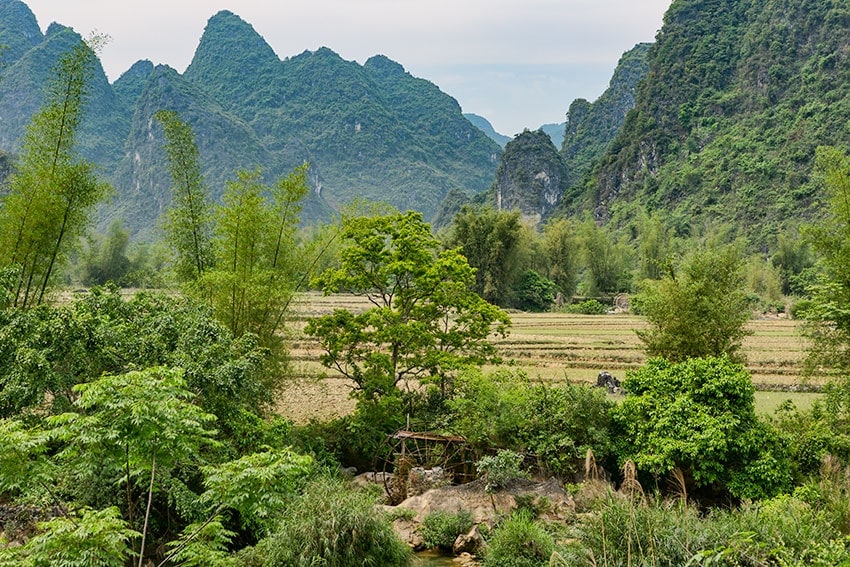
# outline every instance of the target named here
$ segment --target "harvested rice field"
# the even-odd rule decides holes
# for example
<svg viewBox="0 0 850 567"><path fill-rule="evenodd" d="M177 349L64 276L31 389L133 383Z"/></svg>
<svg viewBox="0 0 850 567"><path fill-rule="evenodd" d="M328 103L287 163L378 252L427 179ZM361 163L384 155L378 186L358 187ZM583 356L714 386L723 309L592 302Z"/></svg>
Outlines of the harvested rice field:
<svg viewBox="0 0 850 567"><path fill-rule="evenodd" d="M495 340L504 363L525 371L530 377L552 383L563 381L594 383L599 372L606 370L621 380L627 371L639 367L646 359L635 331L646 327L642 317L626 314L595 315L591 316L557 313L538 314L511 312L512 326L509 337ZM357 310L369 308L368 302L356 296L337 295L326 297L316 293L308 293L300 296L294 306L294 316L291 327L291 353L297 376L281 402L280 412L297 421L345 414L354 407L348 396L349 388L345 381L318 363L320 352L317 342L303 335L304 322L310 317L329 313L335 308ZM783 318L771 317L751 321L747 326L753 333L744 341L744 350L757 392L757 408L765 413L770 412L786 399L792 399L798 407L808 407L818 394L781 391L797 389L802 382L801 374L805 343L799 335L797 322Z"/></svg>

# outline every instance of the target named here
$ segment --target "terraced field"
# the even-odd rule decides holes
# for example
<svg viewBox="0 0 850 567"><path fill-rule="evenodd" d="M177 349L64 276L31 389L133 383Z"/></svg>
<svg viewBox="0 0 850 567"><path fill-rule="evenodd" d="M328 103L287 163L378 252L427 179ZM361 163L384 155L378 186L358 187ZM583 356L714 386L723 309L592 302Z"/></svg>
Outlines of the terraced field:
<svg viewBox="0 0 850 567"><path fill-rule="evenodd" d="M644 318L627 314L588 316L557 313L534 314L515 312L510 314L513 322L511 333L506 339L496 339L504 363L526 371L531 377L550 382L569 381L594 383L599 372L605 370L622 379L628 370L639 367L646 359L635 331L646 326ZM344 380L323 368L318 362L320 351L318 345L302 333L304 322L310 317L331 312L335 307L356 310L367 308L370 304L361 298L341 295L326 297L319 294L304 294L295 302L292 329L291 353L298 377L281 403L283 413L299 421L314 416L341 415L351 410L353 403L348 398L348 385ZM798 332L796 321L773 317L750 321L748 327L753 333L743 342L748 365L758 390L757 400L767 412L785 399L792 398L798 406L807 406L816 395L779 393L775 391L797 386L802 383L801 366L804 353L804 343ZM317 377L326 373L326 379L319 381Z"/></svg>

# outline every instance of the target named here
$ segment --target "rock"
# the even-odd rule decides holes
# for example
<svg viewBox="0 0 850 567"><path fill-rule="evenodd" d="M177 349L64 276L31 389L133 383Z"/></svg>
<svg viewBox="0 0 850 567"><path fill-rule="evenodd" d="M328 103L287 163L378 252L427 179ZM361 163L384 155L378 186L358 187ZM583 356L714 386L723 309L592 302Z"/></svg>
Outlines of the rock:
<svg viewBox="0 0 850 567"><path fill-rule="evenodd" d="M429 490L451 484L451 477L444 471L442 467L437 466L431 469L426 469L422 467L414 467L409 471L407 481L406 493L408 497L422 494Z"/></svg>
<svg viewBox="0 0 850 567"><path fill-rule="evenodd" d="M388 489L392 490L394 479L394 475L391 473L379 472L368 472L355 476L351 481L353 485L361 487L376 484L380 486L384 491L384 497L387 502L391 501Z"/></svg>
<svg viewBox="0 0 850 567"><path fill-rule="evenodd" d="M622 392L620 381L608 372L607 371L603 371L598 374L596 386L599 387L603 387L607 388L609 393L613 394Z"/></svg>
<svg viewBox="0 0 850 567"><path fill-rule="evenodd" d="M468 553L463 553L453 559L453 563L461 567L477 567L481 564L475 557Z"/></svg>
<svg viewBox="0 0 850 567"><path fill-rule="evenodd" d="M419 532L419 523L412 520L408 520L403 518L398 518L392 522L392 528L402 541L406 543L415 551L419 551L425 549L424 539Z"/></svg>
<svg viewBox="0 0 850 567"><path fill-rule="evenodd" d="M415 512L414 520L421 523L428 514L436 511L457 512L464 510L468 511L476 524L494 525L497 518L508 514L517 508L517 497L527 499L531 497L532 504L546 509L543 517L557 521L564 521L574 515L575 505L569 494L565 492L556 479L552 478L542 484L526 480L519 480L504 488L492 493L485 492L485 483L481 480L458 486L447 486L430 490L420 495L410 497L397 506L401 508L408 508Z"/></svg>
<svg viewBox="0 0 850 567"><path fill-rule="evenodd" d="M485 548L486 543L480 532L479 526L475 525L468 533L458 536L453 545L453 555L458 556L465 554L478 554Z"/></svg>
<svg viewBox="0 0 850 567"><path fill-rule="evenodd" d="M358 475L353 478L352 481L355 485L361 486L365 486L369 484L377 484L382 485L390 481L393 477L392 473L376 472L367 472Z"/></svg>

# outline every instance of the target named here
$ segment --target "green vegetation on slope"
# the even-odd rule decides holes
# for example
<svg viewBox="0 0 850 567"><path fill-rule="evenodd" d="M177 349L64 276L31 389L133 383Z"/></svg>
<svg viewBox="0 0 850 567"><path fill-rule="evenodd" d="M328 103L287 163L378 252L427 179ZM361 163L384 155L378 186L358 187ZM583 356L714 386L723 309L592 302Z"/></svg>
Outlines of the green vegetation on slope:
<svg viewBox="0 0 850 567"><path fill-rule="evenodd" d="M675 0L665 16L664 25L649 53L650 71L639 90L636 109L628 116L624 127L585 189L583 205L596 209L600 218L612 218L619 222L636 214L634 205L671 212L671 222L681 234L692 234L708 224L732 223L758 247L769 246L787 220L813 215L816 190L811 178L815 147L822 144L844 144L850 134L850 98L845 87L850 79L850 55L845 48L850 8L841 0L747 0Z"/></svg>

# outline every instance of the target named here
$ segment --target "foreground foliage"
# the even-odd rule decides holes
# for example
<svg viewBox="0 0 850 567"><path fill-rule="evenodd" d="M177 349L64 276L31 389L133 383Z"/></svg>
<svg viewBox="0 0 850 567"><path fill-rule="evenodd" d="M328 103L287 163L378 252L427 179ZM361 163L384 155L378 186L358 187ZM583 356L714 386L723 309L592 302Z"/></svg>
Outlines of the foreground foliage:
<svg viewBox="0 0 850 567"><path fill-rule="evenodd" d="M285 510L281 517L277 530L258 546L266 558L263 564L268 567L310 567L316 565L331 567L390 567L406 565L411 557L411 550L397 538L385 514L375 507L377 495L366 491L358 491L347 488L341 480L329 478L318 478L309 485L299 500Z"/></svg>
<svg viewBox="0 0 850 567"><path fill-rule="evenodd" d="M488 548L484 557L484 567L543 567L549 565L554 549L554 539L539 522L535 521L528 513L518 512L513 514L497 525L488 543Z"/></svg>
<svg viewBox="0 0 850 567"><path fill-rule="evenodd" d="M660 359L650 359L642 369L628 373L623 385L628 394L624 401L614 409L615 419L624 433L620 460L632 459L640 470L661 477L678 467L684 471L686 483L709 497L730 495L736 498L759 499L774 496L790 488L790 464L782 443L776 432L757 418L754 408L754 391L748 371L726 358L691 359L676 364Z"/></svg>
<svg viewBox="0 0 850 567"><path fill-rule="evenodd" d="M731 510L717 508L703 515L695 506L679 501L665 501L657 498L633 499L609 492L596 502L592 513L583 515L581 520L567 531L572 543L558 550L561 564L575 566L653 565L674 567L686 565L733 565L737 566L790 565L830 566L845 565L850 559L850 547L844 534L817 509L799 498L783 496Z"/></svg>
<svg viewBox="0 0 850 567"><path fill-rule="evenodd" d="M276 378L265 373L265 351L251 334L235 340L227 329L214 319L209 309L191 300L153 293L140 293L125 302L115 287L97 288L65 305L25 310L10 310L0 314L0 417L8 417L23 412L31 412L48 402L51 412L60 413L72 407L74 386L107 373L118 374L140 368L162 366L183 368L186 383L201 408L219 417L221 430L226 433L239 421L250 421L248 414L261 415L273 400Z"/></svg>

